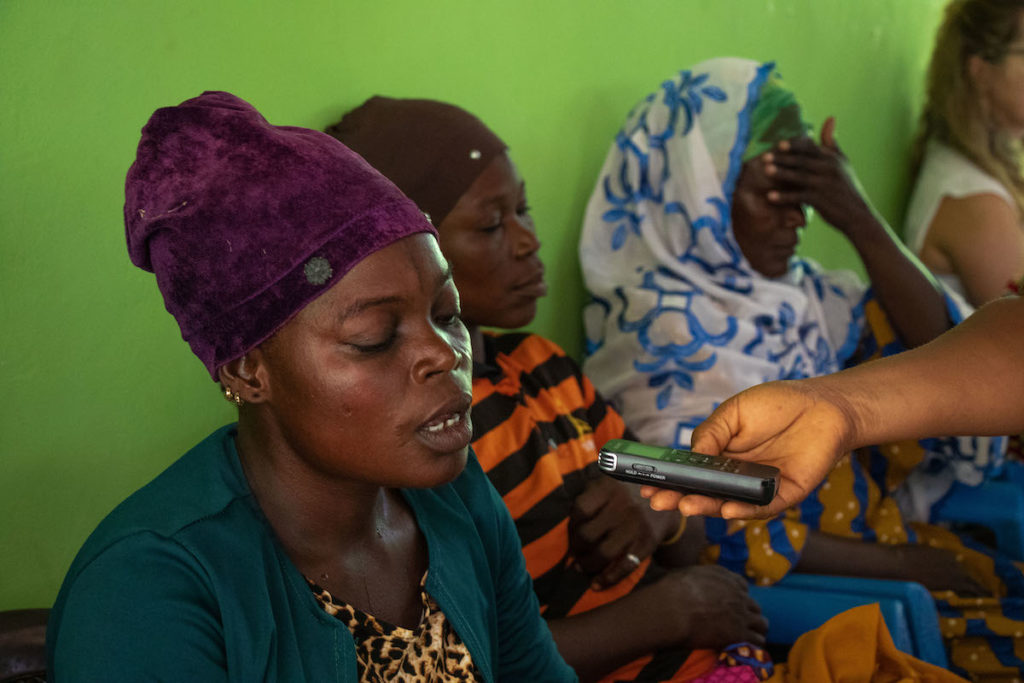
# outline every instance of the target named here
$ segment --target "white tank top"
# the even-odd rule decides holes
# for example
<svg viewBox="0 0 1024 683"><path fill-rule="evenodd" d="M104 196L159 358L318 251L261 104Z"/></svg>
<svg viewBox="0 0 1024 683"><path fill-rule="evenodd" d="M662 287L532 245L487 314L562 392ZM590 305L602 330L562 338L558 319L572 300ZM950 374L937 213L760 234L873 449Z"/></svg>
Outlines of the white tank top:
<svg viewBox="0 0 1024 683"><path fill-rule="evenodd" d="M992 194L1003 198L1011 207L1015 206L1013 198L1003 185L953 148L934 140L928 140L920 172L909 203L905 221L904 241L915 254L919 255L928 229L943 198L962 198L983 194ZM937 278L963 297L964 289L958 277L953 274L936 274Z"/></svg>

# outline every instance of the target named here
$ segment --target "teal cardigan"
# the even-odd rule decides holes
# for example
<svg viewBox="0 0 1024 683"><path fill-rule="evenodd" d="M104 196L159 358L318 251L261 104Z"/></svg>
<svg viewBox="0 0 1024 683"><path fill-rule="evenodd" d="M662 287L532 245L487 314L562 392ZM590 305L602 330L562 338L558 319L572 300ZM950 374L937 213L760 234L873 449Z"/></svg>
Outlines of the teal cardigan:
<svg viewBox="0 0 1024 683"><path fill-rule="evenodd" d="M214 432L150 483L123 502L93 532L71 566L51 614L47 639L52 681L357 681L354 643L348 628L320 608L302 575L283 552L248 487L234 446L235 426L229 425ZM465 470L453 483L429 490L403 490L427 542L430 563L426 587L470 650L476 665L487 681L573 681L576 676L560 657L540 613L510 515L472 454Z"/></svg>

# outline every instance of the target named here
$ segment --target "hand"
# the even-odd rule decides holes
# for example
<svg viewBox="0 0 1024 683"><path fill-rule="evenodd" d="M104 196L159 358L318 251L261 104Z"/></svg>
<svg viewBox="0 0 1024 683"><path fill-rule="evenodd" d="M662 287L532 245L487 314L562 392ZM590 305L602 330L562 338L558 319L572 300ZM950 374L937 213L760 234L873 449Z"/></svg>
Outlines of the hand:
<svg viewBox="0 0 1024 683"><path fill-rule="evenodd" d="M656 583L643 590L650 591L652 600L648 618L659 620L661 630L670 635L674 644L681 644L694 649L720 649L728 645L741 642L763 645L768 624L756 602L750 597L745 579L717 565L706 565L672 571Z"/></svg>
<svg viewBox="0 0 1024 683"><path fill-rule="evenodd" d="M768 201L774 204L801 204L811 206L829 223L853 241L882 228L877 216L869 204L846 158L839 149L834 137L835 120L830 116L823 125L820 145L809 138L780 141L773 151L762 155L761 160L765 165L765 173L776 186L766 194Z"/></svg>
<svg viewBox="0 0 1024 683"><path fill-rule="evenodd" d="M951 590L963 597L979 597L992 595L987 589L970 576L964 565L957 561L953 552L949 550L922 545L904 545L892 547L899 555L899 562L906 572L904 579L920 582L931 591Z"/></svg>
<svg viewBox="0 0 1024 683"><path fill-rule="evenodd" d="M574 502L569 519L570 552L574 555L581 570L594 577L595 588L604 588L615 584L637 568L636 559L642 560L650 556L663 538L677 528L679 517L651 510L639 496L635 487L605 476L590 481Z"/></svg>
<svg viewBox="0 0 1024 683"><path fill-rule="evenodd" d="M687 495L653 487L644 487L641 494L650 498L651 508L662 510L677 507L685 516L704 515L732 518L771 518L804 499L827 475L838 458L848 452L855 425L853 412L843 396L828 392L813 380L769 382L751 388L723 402L693 433L692 446L693 451L712 455L721 454L777 467L781 470L779 490L771 504L760 506L697 495Z"/></svg>

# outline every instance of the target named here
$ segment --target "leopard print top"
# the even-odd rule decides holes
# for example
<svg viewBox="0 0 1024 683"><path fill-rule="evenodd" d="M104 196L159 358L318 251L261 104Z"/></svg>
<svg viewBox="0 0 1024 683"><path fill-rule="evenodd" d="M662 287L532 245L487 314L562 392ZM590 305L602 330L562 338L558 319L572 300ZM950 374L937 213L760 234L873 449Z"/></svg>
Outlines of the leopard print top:
<svg viewBox="0 0 1024 683"><path fill-rule="evenodd" d="M307 578L317 600L327 613L341 620L352 633L356 646L358 676L361 683L397 682L402 683L425 682L432 683L475 682L484 680L473 663L468 649L451 626L437 603L425 590L426 574L420 582L420 592L423 608L421 620L414 629L408 629L383 622L342 601L338 601L326 590Z"/></svg>

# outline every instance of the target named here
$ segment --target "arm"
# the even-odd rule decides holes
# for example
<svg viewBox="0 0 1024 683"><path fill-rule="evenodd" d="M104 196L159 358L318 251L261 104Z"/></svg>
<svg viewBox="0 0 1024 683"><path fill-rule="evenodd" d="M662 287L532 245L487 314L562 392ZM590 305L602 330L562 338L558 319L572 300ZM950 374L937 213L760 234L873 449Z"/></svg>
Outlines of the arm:
<svg viewBox="0 0 1024 683"><path fill-rule="evenodd" d="M225 650L216 601L190 555L174 542L146 534L126 538L102 553L72 580L50 619L57 620L47 636L52 667L50 681L227 681Z"/></svg>
<svg viewBox="0 0 1024 683"><path fill-rule="evenodd" d="M997 435L1023 431L1024 421L1021 390L1024 386L1024 356L1021 352L1021 335L1024 330L1024 299L1014 297L989 304L954 329L922 348L844 372L842 378L825 382L823 388L832 392L834 401L845 399L849 406L847 410L854 419L851 437L854 447L918 437L972 434Z"/></svg>
<svg viewBox="0 0 1024 683"><path fill-rule="evenodd" d="M795 570L799 572L921 582L930 590L953 590L963 596L981 596L987 594L986 590L974 581L950 551L925 545L904 544L898 545L887 545L846 538L811 530L808 536Z"/></svg>
<svg viewBox="0 0 1024 683"><path fill-rule="evenodd" d="M597 679L639 657L669 646L684 646L694 649L719 648L738 642L763 643L767 625L757 605L749 595L744 579L718 566L702 566L671 572L654 584L638 589L616 601L578 615L550 621L549 625L562 655L584 681Z"/></svg>
<svg viewBox="0 0 1024 683"><path fill-rule="evenodd" d="M1016 210L1001 197L989 193L959 198L944 198L929 226L922 250L922 259L931 263L937 271L954 272L963 284L969 301L976 307L1007 293L1008 282L1019 280L1024 273L1024 237Z"/></svg>
<svg viewBox="0 0 1024 683"><path fill-rule="evenodd" d="M492 486L492 500L497 518L501 558L495 585L495 594L498 600L495 611L498 616L498 651L495 666L495 679L501 681L572 681L576 678L561 656L544 619L526 565L512 518L497 491Z"/></svg>
<svg viewBox="0 0 1024 683"><path fill-rule="evenodd" d="M780 142L776 151L764 155L765 173L779 184L778 189L768 192L769 202L786 204L798 203L812 206L824 219L847 237L859 254L879 301L904 345L911 348L927 342L951 327L944 297L927 271L903 245L880 215L870 206L851 169L834 140L834 120L830 117L823 126L820 146L809 139Z"/></svg>
<svg viewBox="0 0 1024 683"><path fill-rule="evenodd" d="M531 577L527 570L519 539L512 517L498 493L480 469L480 480L485 483L487 505L493 513L495 539L498 553L492 572L496 602L494 608L497 619L497 636L498 650L494 667L495 679L499 681L575 681L576 676L560 655L550 631L541 614ZM466 468L479 468L474 457Z"/></svg>
<svg viewBox="0 0 1024 683"><path fill-rule="evenodd" d="M727 400L694 432L693 450L714 454L722 453L779 467L783 471L779 493L770 505L760 507L697 496L683 497L676 492L645 488L655 509L678 507L685 515L708 514L732 517L771 517L799 502L826 476L837 458L859 446L927 436L1012 433L1024 430L1024 361L1019 340L1024 327L1024 299L1015 297L988 304L960 325L925 346L832 375L805 380L776 382L756 386Z"/></svg>

